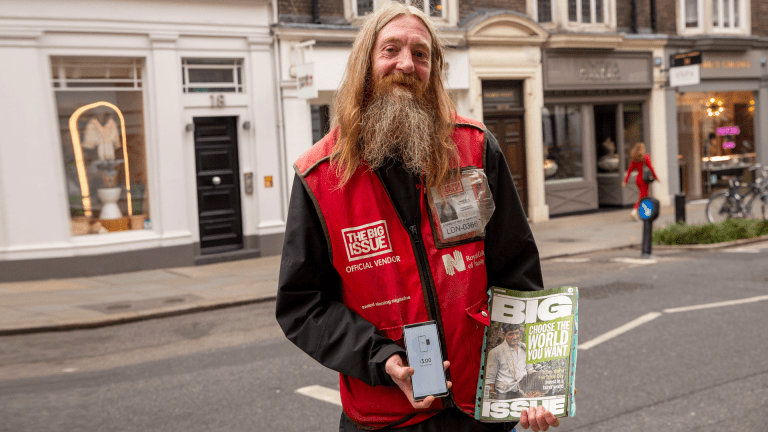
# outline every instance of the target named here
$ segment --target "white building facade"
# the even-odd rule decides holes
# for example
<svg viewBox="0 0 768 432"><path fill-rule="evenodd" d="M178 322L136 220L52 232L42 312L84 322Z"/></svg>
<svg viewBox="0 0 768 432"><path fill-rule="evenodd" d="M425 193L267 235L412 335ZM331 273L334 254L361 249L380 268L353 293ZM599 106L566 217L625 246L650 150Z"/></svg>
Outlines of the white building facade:
<svg viewBox="0 0 768 432"><path fill-rule="evenodd" d="M6 0L0 13L0 114L5 132L0 140L0 281L76 276L193 264L280 253L286 214L285 154L281 151L274 46L270 25L278 14L269 0L224 0L213 5L199 0L161 1L98 0L74 3L56 0L19 1Z"/></svg>

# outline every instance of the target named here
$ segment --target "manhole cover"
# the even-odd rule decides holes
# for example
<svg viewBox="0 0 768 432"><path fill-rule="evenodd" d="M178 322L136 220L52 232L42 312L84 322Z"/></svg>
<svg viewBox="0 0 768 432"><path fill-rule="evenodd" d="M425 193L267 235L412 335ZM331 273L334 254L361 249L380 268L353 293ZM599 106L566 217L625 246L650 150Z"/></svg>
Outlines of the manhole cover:
<svg viewBox="0 0 768 432"><path fill-rule="evenodd" d="M630 292L645 289L649 289L653 288L653 285L644 284L629 282L615 282L613 283L590 287L579 288L579 298L594 299L604 298L612 295Z"/></svg>
<svg viewBox="0 0 768 432"><path fill-rule="evenodd" d="M114 305L110 305L105 309L112 310L117 310L130 309L132 305L128 304L112 304Z"/></svg>

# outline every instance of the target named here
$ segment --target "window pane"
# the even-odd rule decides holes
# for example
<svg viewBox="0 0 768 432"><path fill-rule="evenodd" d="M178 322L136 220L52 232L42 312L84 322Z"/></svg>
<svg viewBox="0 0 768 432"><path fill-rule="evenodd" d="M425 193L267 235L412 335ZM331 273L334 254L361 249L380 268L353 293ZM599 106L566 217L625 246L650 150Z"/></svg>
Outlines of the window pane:
<svg viewBox="0 0 768 432"><path fill-rule="evenodd" d="M631 160L630 154L633 146L639 142L644 142L643 135L644 131L642 109L642 104L624 104L624 121L624 173L628 167ZM648 152L648 146L646 146L646 151Z"/></svg>
<svg viewBox="0 0 768 432"><path fill-rule="evenodd" d="M311 114L312 128L313 142L316 142L323 138L323 136L327 134L330 128L330 114L329 105L311 105Z"/></svg>
<svg viewBox="0 0 768 432"><path fill-rule="evenodd" d="M591 3L592 0L582 0L581 8L582 14L582 22L585 23L590 23L592 22L591 17L590 7Z"/></svg>
<svg viewBox="0 0 768 432"><path fill-rule="evenodd" d="M70 213L72 235L100 234L131 229L149 228L149 191L147 185L147 167L144 126L143 95L141 90L95 90L91 89L73 90L55 91ZM89 58L92 77L99 76L95 72L99 61ZM101 78L107 77L107 67L103 67Z"/></svg>
<svg viewBox="0 0 768 432"><path fill-rule="evenodd" d="M712 0L713 8L713 26L717 27L719 24L719 7L718 0Z"/></svg>
<svg viewBox="0 0 768 432"><path fill-rule="evenodd" d="M603 23L604 21L604 0L595 0L596 2L596 20L594 20L598 23Z"/></svg>
<svg viewBox="0 0 768 432"><path fill-rule="evenodd" d="M723 26L726 27L731 27L730 18L730 0L723 0Z"/></svg>
<svg viewBox="0 0 768 432"><path fill-rule="evenodd" d="M362 16L367 14L373 11L373 0L357 0L357 12L358 16Z"/></svg>
<svg viewBox="0 0 768 432"><path fill-rule="evenodd" d="M554 0L538 0L537 4L538 10L538 22L543 23L548 23L552 22L551 10L552 2Z"/></svg>
<svg viewBox="0 0 768 432"><path fill-rule="evenodd" d="M733 27L739 27L740 25L740 9L741 1L737 0L733 0L734 2L734 10L733 23Z"/></svg>
<svg viewBox="0 0 768 432"><path fill-rule="evenodd" d="M189 68L189 83L233 83L233 69L195 69Z"/></svg>
<svg viewBox="0 0 768 432"><path fill-rule="evenodd" d="M698 19L698 0L685 0L685 26L688 28L694 28L699 26Z"/></svg>
<svg viewBox="0 0 768 432"><path fill-rule="evenodd" d="M577 0L568 0L568 5L569 21L574 22L578 21L577 12Z"/></svg>
<svg viewBox="0 0 768 432"><path fill-rule="evenodd" d="M443 4L442 0L432 0L428 2L430 10L429 11L431 16L436 17L442 17L443 15Z"/></svg>
<svg viewBox="0 0 768 432"><path fill-rule="evenodd" d="M582 122L581 109L579 105L558 105L554 106L547 106L542 109L544 157L544 174L546 180L578 178L583 176L582 143Z"/></svg>

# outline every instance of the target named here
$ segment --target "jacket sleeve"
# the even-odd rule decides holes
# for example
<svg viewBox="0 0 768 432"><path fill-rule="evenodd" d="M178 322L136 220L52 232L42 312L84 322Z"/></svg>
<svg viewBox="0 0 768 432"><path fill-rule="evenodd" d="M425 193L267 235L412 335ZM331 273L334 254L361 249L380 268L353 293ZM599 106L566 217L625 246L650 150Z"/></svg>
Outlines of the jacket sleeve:
<svg viewBox="0 0 768 432"><path fill-rule="evenodd" d="M538 250L508 167L497 141L490 132L486 130L486 172L496 208L486 227L485 248L488 281L489 287L496 286L522 291L543 290L543 283Z"/></svg>
<svg viewBox="0 0 768 432"><path fill-rule="evenodd" d="M373 325L346 307L342 302L339 276L331 262L323 229L313 203L300 178L296 176L293 184L281 262L276 303L276 318L287 338L314 359L326 367L346 375L357 378L370 385L395 385L381 365L393 354L406 352L391 340L380 335Z"/></svg>

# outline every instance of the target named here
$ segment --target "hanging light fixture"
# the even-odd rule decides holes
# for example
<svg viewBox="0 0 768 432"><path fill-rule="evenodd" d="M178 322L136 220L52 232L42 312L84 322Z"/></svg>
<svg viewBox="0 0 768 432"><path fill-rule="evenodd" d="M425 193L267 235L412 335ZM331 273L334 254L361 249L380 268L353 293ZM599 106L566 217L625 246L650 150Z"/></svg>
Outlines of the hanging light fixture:
<svg viewBox="0 0 768 432"><path fill-rule="evenodd" d="M707 111L707 115L711 117L714 116L718 116L724 111L723 104L722 100L717 99L713 97L707 101L706 105Z"/></svg>

